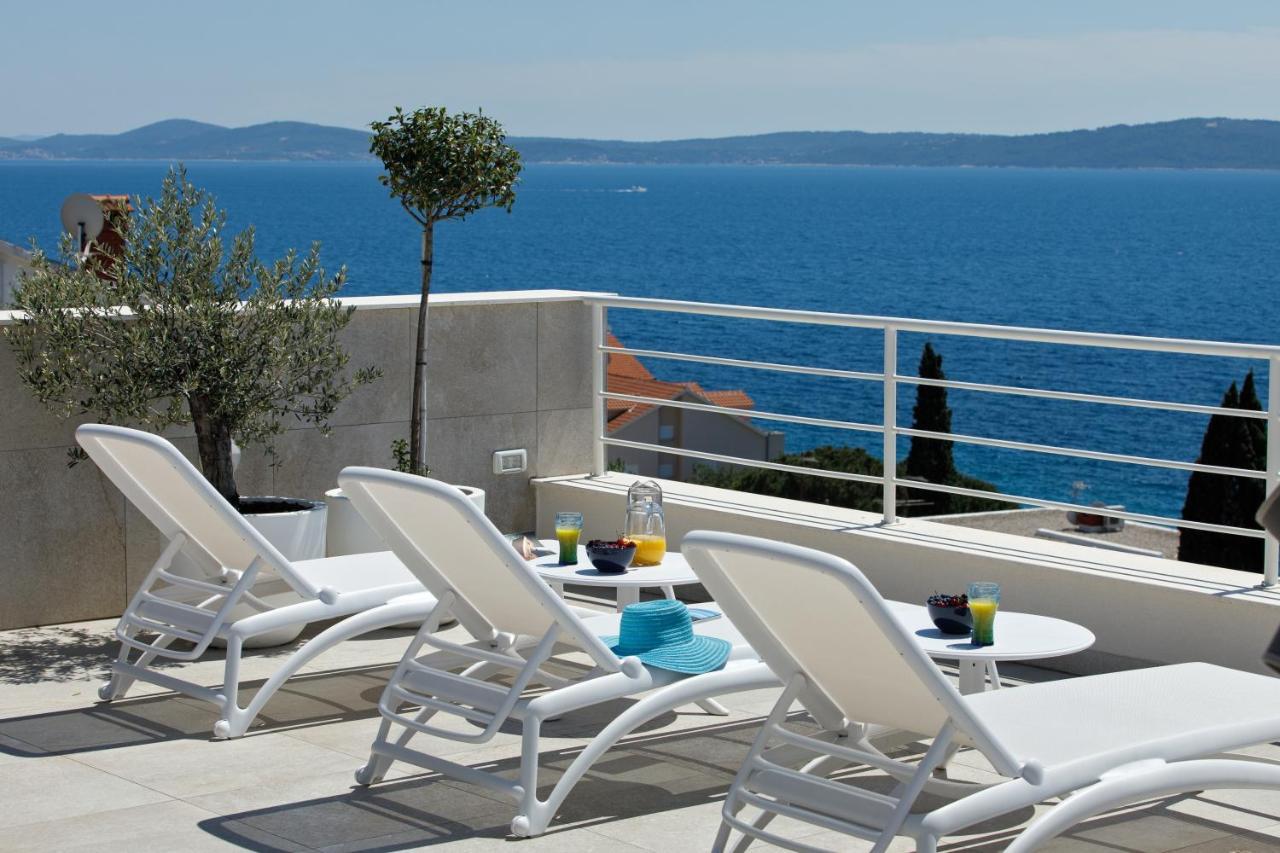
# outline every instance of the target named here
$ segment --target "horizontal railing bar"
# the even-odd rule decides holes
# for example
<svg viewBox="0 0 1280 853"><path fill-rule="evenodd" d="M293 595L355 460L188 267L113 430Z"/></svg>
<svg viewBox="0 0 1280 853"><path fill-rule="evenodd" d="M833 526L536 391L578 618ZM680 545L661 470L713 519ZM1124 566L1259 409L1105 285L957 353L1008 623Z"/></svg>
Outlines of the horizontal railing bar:
<svg viewBox="0 0 1280 853"><path fill-rule="evenodd" d="M807 474L826 478L869 483L879 485L883 483L883 477L822 469L818 469L763 460L750 459L700 451L601 436L598 440L611 445L724 463L733 464L800 474Z"/></svg>
<svg viewBox="0 0 1280 853"><path fill-rule="evenodd" d="M1265 538L1264 530L1243 528L1134 512L1130 511L1051 500L920 481L909 481L898 478L896 482L903 488L942 492L958 495L996 500L1005 503L1024 504L1046 508L1080 512L1153 524L1168 527L1185 528L1238 535L1253 538Z"/></svg>
<svg viewBox="0 0 1280 853"><path fill-rule="evenodd" d="M746 319L859 328L893 328L901 331L1010 340L1021 340L1042 343L1256 359L1280 358L1280 347L1264 345L1061 330L1054 329L926 320L895 317L759 307L634 297L584 296L585 303L617 308L730 317Z"/></svg>
<svg viewBox="0 0 1280 853"><path fill-rule="evenodd" d="M1101 461L1122 463L1223 475L1263 479L1267 476L1266 472L1253 469L1244 469L1147 457L1063 447L955 433L947 433L903 427L898 430L903 435L965 444L985 446Z"/></svg>
<svg viewBox="0 0 1280 853"><path fill-rule="evenodd" d="M770 362L764 362L714 356L685 354L666 351L648 350L606 346L600 346L599 351L609 353L716 365L829 377L876 381L883 381L884 377L881 373L854 371Z"/></svg>
<svg viewBox="0 0 1280 853"><path fill-rule="evenodd" d="M896 381L903 383L936 387L1052 399L1184 412L1209 415L1226 415L1260 419L1267 418L1267 412L1263 411L1238 409L1216 406L1083 393L959 381L930 379L908 376L895 376Z"/></svg>
<svg viewBox="0 0 1280 853"><path fill-rule="evenodd" d="M872 432L883 432L883 425L863 423L759 411L754 409L743 409L644 396L610 392L605 394L605 398L662 406L666 406L697 411L728 415L736 417L768 420L839 429Z"/></svg>

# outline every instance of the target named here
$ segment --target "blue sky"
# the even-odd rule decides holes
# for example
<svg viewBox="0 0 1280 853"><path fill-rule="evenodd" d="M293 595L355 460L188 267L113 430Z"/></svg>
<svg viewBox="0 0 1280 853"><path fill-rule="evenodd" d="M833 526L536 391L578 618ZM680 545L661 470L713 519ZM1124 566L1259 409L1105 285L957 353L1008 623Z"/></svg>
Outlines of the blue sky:
<svg viewBox="0 0 1280 853"><path fill-rule="evenodd" d="M516 135L654 139L808 129L912 130L1020 133L1208 115L1280 119L1280 5L1275 2L1146 2L937 0L933 2L664 2L495 2L224 0L216 4L125 0L113 4L0 0L1 135L119 131L164 118L183 117L236 126L282 118L361 128L395 107L442 104L454 109L484 108Z"/></svg>

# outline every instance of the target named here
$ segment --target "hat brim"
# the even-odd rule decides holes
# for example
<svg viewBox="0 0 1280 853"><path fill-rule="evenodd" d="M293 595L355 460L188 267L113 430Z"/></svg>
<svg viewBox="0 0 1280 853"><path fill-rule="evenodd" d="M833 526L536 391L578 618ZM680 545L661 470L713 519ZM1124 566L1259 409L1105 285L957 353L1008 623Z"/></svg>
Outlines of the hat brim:
<svg viewBox="0 0 1280 853"><path fill-rule="evenodd" d="M636 657L646 665L683 674L700 674L720 669L728 660L732 647L731 643L721 638L702 636L694 636L691 641L677 645L659 647L646 652L627 652L618 644L619 636L602 636L601 640L619 657Z"/></svg>

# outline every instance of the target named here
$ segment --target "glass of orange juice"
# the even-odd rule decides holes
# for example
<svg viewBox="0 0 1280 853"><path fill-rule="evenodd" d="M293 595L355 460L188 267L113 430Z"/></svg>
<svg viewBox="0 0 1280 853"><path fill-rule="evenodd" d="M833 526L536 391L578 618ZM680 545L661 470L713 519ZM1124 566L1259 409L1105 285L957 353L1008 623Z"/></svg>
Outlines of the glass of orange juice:
<svg viewBox="0 0 1280 853"><path fill-rule="evenodd" d="M994 645L994 622L1000 599L1000 588L998 584L987 582L974 582L968 586L968 604L973 621L972 640L973 645Z"/></svg>
<svg viewBox="0 0 1280 853"><path fill-rule="evenodd" d="M666 539L664 534L643 533L645 534L632 534L627 537L636 543L636 552L632 562L632 566L655 566L660 564L666 553Z"/></svg>
<svg viewBox="0 0 1280 853"><path fill-rule="evenodd" d="M556 514L555 521L556 536L559 544L559 561L561 565L576 565L578 561L578 545L583 525L583 514L579 512L561 512Z"/></svg>

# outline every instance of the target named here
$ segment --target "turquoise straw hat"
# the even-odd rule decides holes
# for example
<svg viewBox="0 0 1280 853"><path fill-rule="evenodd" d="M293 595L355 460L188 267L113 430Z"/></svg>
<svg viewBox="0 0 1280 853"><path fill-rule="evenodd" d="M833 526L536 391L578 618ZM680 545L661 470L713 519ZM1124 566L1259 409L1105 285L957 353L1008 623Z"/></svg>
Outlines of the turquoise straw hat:
<svg viewBox="0 0 1280 853"><path fill-rule="evenodd" d="M662 599L628 605L622 613L619 636L605 636L600 639L619 657L635 656L649 666L686 674L699 674L722 668L730 655L731 644L724 639L695 635L691 616L683 602Z"/></svg>

